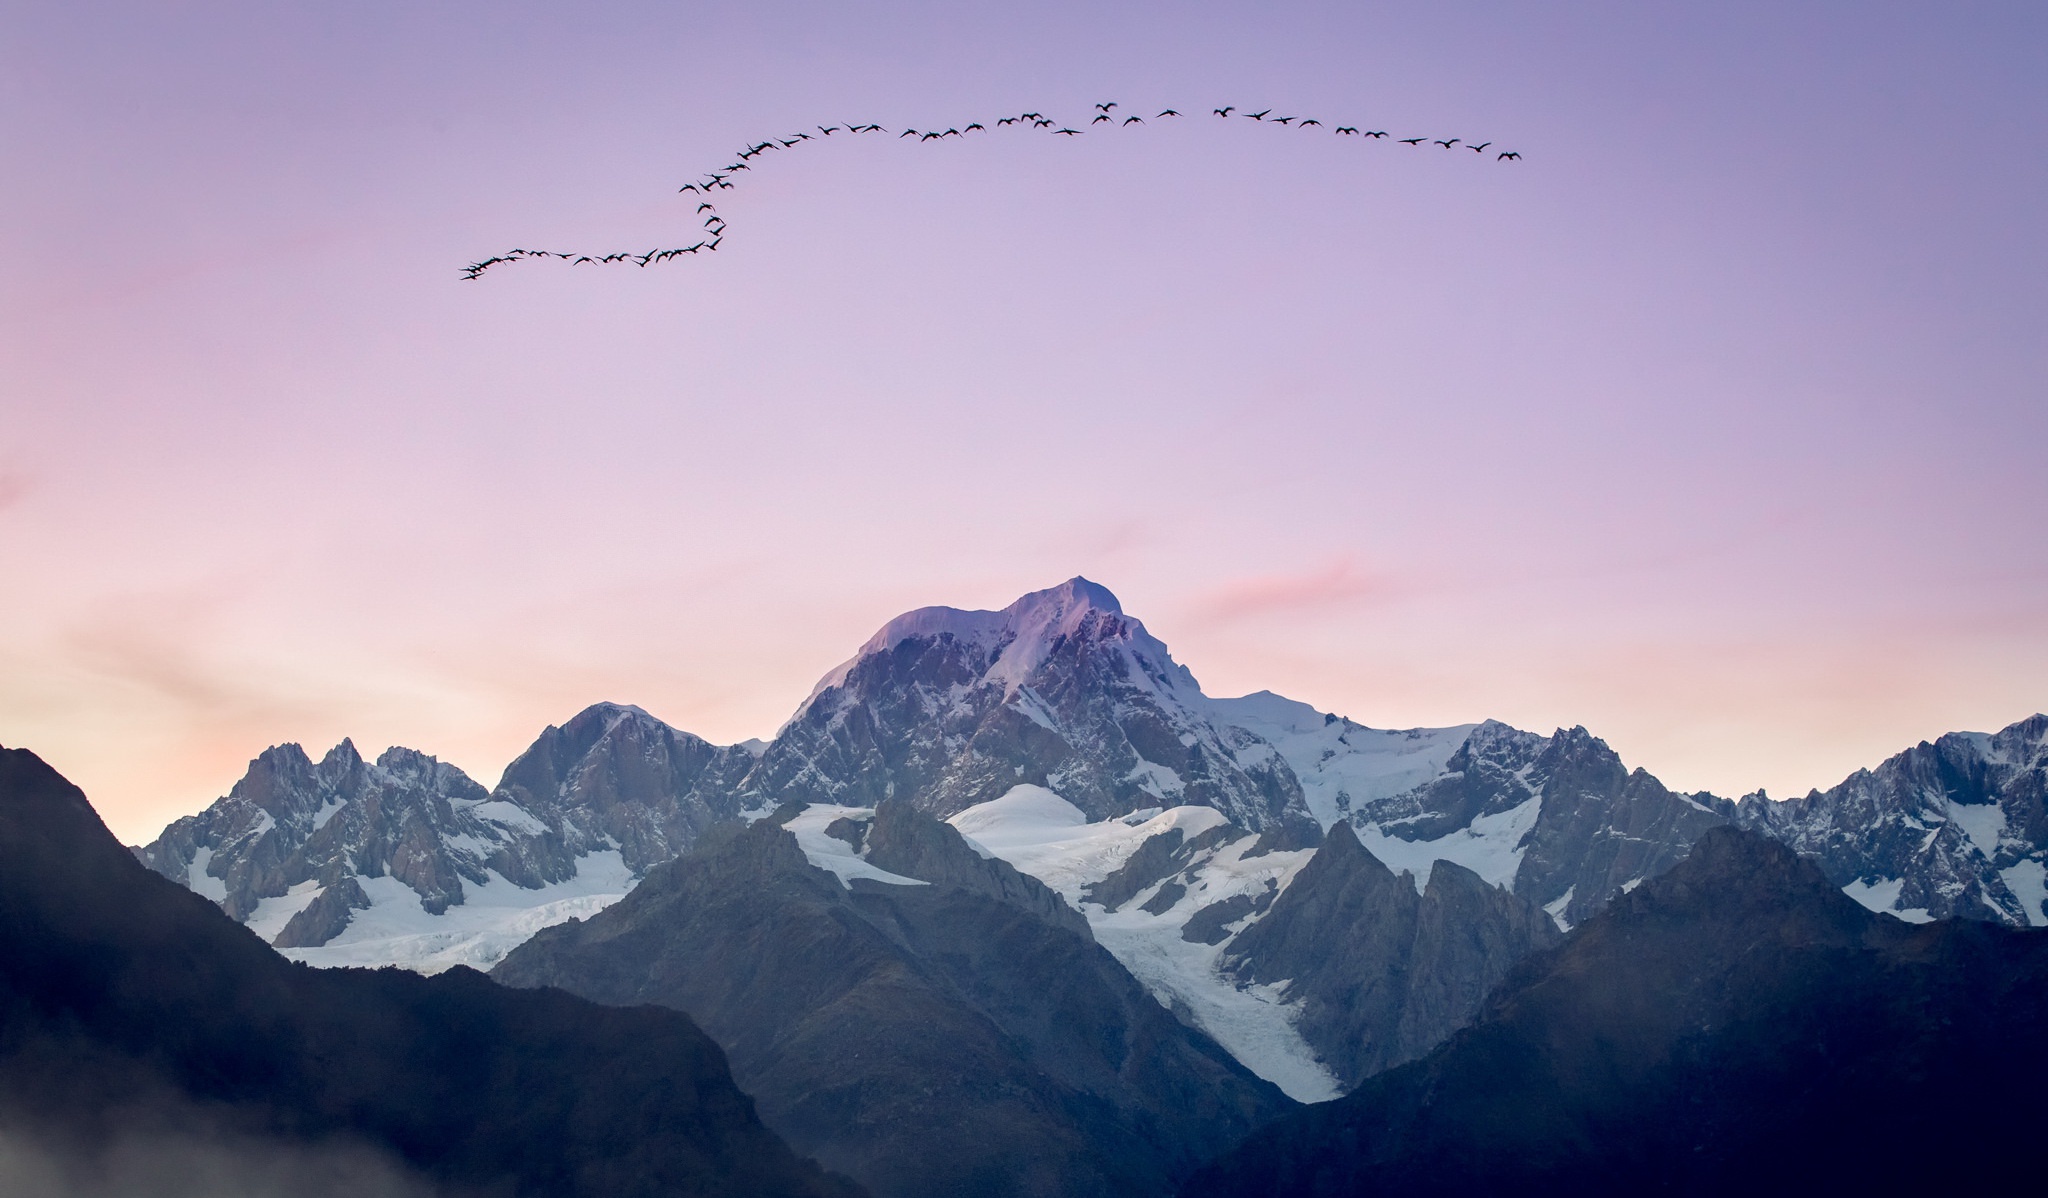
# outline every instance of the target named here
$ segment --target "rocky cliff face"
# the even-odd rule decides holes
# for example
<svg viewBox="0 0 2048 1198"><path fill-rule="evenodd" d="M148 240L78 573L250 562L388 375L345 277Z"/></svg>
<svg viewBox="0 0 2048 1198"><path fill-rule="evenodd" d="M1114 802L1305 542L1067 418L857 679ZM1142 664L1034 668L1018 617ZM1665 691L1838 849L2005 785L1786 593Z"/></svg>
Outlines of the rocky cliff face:
<svg viewBox="0 0 2048 1198"><path fill-rule="evenodd" d="M1913 747L1870 770L1861 770L1832 789L1785 802L1770 802L1758 794L1744 798L1734 812L1738 823L1774 836L1816 862L1828 877L1867 905L1912 919L1986 919L2018 926L2044 925L2044 863L2048 863L2048 716L2038 715L1992 734L1955 733Z"/></svg>
<svg viewBox="0 0 2048 1198"><path fill-rule="evenodd" d="M739 814L739 781L757 764L757 753L746 746L718 746L672 727L637 708L599 703L558 727L549 727L526 752L507 767L493 795L517 806L547 825L574 857L609 848L618 850L626 864L636 875L685 851L706 828Z"/></svg>
<svg viewBox="0 0 2048 1198"><path fill-rule="evenodd" d="M1380 1070L1423 1056L1473 1019L1487 993L1524 957L1557 941L1559 934L1543 910L1447 861L1436 862L1419 892L1412 875L1392 872L1361 845L1346 825L1339 824L1262 918L1234 937L1220 960L1224 973L1247 983L1279 984L1283 1001L1297 1008L1294 1024L1347 1091Z"/></svg>
<svg viewBox="0 0 2048 1198"><path fill-rule="evenodd" d="M899 803L806 815L784 809L797 835L769 820L714 832L684 857L657 869L624 901L587 921L551 927L509 956L493 976L518 986L555 986L613 1004L657 1003L690 1013L721 1043L770 1127L884 1195L1160 1195L1219 1144L1233 1141L1289 1104L1204 1037L1180 1025L1069 918L1041 919L1049 892L1001 862L985 858L951 829Z"/></svg>
<svg viewBox="0 0 2048 1198"><path fill-rule="evenodd" d="M464 882L483 884L488 869L516 878L545 878L571 868L562 845L520 812L496 809L485 791L456 768L411 750L394 747L369 764L344 740L316 764L295 744L265 750L228 795L200 814L178 820L139 855L154 870L220 902L230 916L245 921L261 903L311 881L322 890L360 878L394 877L417 894L422 909L435 915L464 901Z"/></svg>

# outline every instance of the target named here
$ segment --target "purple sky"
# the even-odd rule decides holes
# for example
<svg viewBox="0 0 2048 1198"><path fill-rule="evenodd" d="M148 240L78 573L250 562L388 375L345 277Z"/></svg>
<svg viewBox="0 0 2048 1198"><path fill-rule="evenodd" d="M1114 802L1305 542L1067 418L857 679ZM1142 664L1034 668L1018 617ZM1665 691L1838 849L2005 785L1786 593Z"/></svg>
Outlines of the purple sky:
<svg viewBox="0 0 2048 1198"><path fill-rule="evenodd" d="M2048 706L2048 151L2048 9L2037 3L783 5L0 4L0 743L32 747L80 782L130 841L219 795L266 744L403 743L449 758L486 781L542 727L597 699L626 700L717 741L771 734L818 677L897 611L931 602L985 608L1080 572L1112 588L1216 695L1268 688L1382 727L1497 718L1540 731L1581 722L1674 786L1798 793L1945 729L1997 727ZM810 146L719 201L733 228L720 253L644 270L523 264L460 284L462 264L517 245L641 249L693 239L682 184L758 137L851 120L924 128L1037 109L1072 121L1107 100L1190 115L1127 133ZM1214 119L1222 103L1517 148L1521 163Z"/></svg>

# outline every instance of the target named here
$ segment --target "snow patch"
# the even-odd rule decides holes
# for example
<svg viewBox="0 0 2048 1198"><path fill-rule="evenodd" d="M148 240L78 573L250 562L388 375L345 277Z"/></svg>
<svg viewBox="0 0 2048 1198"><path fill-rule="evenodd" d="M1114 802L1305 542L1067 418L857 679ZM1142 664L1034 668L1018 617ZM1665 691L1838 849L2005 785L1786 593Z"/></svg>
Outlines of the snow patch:
<svg viewBox="0 0 2048 1198"><path fill-rule="evenodd" d="M2048 868L2041 860L2022 860L2000 872L2000 876L2019 901L2031 927L2048 926L2048 889Z"/></svg>
<svg viewBox="0 0 2048 1198"><path fill-rule="evenodd" d="M1896 907L1904 885L1903 879L1888 879L1869 883L1859 879L1843 887L1843 892L1870 910L1914 923L1930 922L1932 917L1928 910L1923 908L1900 909Z"/></svg>
<svg viewBox="0 0 2048 1198"><path fill-rule="evenodd" d="M1177 828L1187 840L1228 822L1221 813L1209 807L1185 806L1090 823L1079 809L1046 787L1020 784L999 798L955 814L948 823L1013 866L1047 884L1086 916L1098 941L1162 1003L1211 1036L1243 1065L1299 1101L1316 1102L1336 1097L1341 1091L1292 1024L1296 1009L1284 1002L1284 986L1240 986L1218 973L1217 962L1228 944L1192 944L1180 935L1188 919L1200 908L1236 894L1262 894L1288 884L1314 850L1269 853L1246 861L1243 855L1256 841L1250 835L1214 853L1198 870L1181 899L1161 914L1146 913L1136 899L1114 914L1084 900L1082 890L1120 868L1149 838Z"/></svg>
<svg viewBox="0 0 2048 1198"><path fill-rule="evenodd" d="M217 903L225 901L227 895L225 880L207 875L206 871L214 852L211 847L199 847L188 867L187 885L189 889Z"/></svg>
<svg viewBox="0 0 2048 1198"><path fill-rule="evenodd" d="M470 810L476 815L519 833L530 836L541 835L550 830L543 822L519 805L503 799L493 799L477 803Z"/></svg>
<svg viewBox="0 0 2048 1198"><path fill-rule="evenodd" d="M874 814L873 808L812 804L782 826L794 836L811 865L834 874L848 890L852 878L864 878L890 884L920 886L930 883L886 871L871 864L856 852L850 844L826 833L826 828L840 818L850 818L857 821L871 819Z"/></svg>
<svg viewBox="0 0 2048 1198"><path fill-rule="evenodd" d="M1478 724L1399 730L1374 729L1317 711L1308 705L1265 691L1237 698L1210 700L1207 705L1214 718L1250 732L1272 745L1298 777L1310 812L1326 830L1353 808L1414 789L1438 775Z"/></svg>
<svg viewBox="0 0 2048 1198"><path fill-rule="evenodd" d="M1548 914L1561 932L1569 932L1573 926L1563 913L1569 906L1575 894L1575 883L1555 900L1543 906L1543 910Z"/></svg>
<svg viewBox="0 0 2048 1198"><path fill-rule="evenodd" d="M1961 804L1950 800L1947 805L1948 818L1964 831L1970 841L1987 860L1995 858L1999 839L2005 829L2006 817L2002 806L1996 803L1980 804Z"/></svg>
<svg viewBox="0 0 2048 1198"><path fill-rule="evenodd" d="M285 895L263 898L244 924L267 943L273 940L290 920L311 903L322 889L318 881L308 880L289 887Z"/></svg>
<svg viewBox="0 0 2048 1198"><path fill-rule="evenodd" d="M355 912L347 928L328 945L280 950L286 957L320 967L380 967L392 964L429 975L461 963L485 971L541 929L574 918L587 918L624 897L638 881L617 850L604 850L578 858L575 877L534 890L520 887L491 870L485 883L464 882L464 901L437 916L425 912L415 891L391 876L356 879L373 906ZM257 926L278 900L266 900L248 925L269 940L318 893L318 883L308 882L292 889L296 905L267 931Z"/></svg>
<svg viewBox="0 0 2048 1198"><path fill-rule="evenodd" d="M325 802L315 813L312 825L315 831L321 828L343 809L344 804L338 800Z"/></svg>
<svg viewBox="0 0 2048 1198"><path fill-rule="evenodd" d="M1447 860L1473 871L1489 884L1500 888L1511 888L1525 849L1524 839L1533 828L1541 809L1541 796L1534 796L1506 811L1476 817L1467 825L1434 840L1411 841L1384 834L1377 825L1368 824L1356 829L1360 842L1391 869L1412 872L1419 891L1425 886L1436 861Z"/></svg>

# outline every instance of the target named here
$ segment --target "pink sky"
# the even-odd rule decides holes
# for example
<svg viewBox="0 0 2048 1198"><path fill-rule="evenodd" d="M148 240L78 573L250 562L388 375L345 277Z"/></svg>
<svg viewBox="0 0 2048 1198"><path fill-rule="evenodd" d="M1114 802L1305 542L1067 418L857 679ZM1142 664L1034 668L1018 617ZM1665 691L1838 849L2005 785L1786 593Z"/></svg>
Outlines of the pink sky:
<svg viewBox="0 0 2048 1198"><path fill-rule="evenodd" d="M771 734L818 678L894 613L928 603L988 608L1080 572L1109 586L1216 695L1268 688L1382 727L1497 718L1537 730L1582 723L1675 787L1800 793L1946 729L1997 727L2047 706L2048 294L2048 14L2033 4L1639 4L1062 5L76 5L0 4L0 229L0 743L34 748L78 781L130 841L211 800L269 743L412 745L489 781L543 727L600 698L631 702L715 741ZM1033 108L1074 120L1102 99L1191 115L1112 137L828 144L719 200L732 229L720 253L640 271L522 265L460 284L461 265L519 244L638 249L688 240L693 207L674 189L751 139L823 123L961 124ZM1519 163L1214 120L1220 103L1517 147Z"/></svg>

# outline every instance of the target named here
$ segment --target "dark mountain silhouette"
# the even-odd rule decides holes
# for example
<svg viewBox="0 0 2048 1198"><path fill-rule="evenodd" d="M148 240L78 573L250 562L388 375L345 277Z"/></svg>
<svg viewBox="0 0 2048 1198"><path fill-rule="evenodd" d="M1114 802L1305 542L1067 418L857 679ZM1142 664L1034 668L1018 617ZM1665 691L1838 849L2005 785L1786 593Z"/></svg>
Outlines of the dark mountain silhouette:
<svg viewBox="0 0 2048 1198"><path fill-rule="evenodd" d="M726 1048L741 1084L758 1099L764 1120L800 1148L889 1197L1160 1195L1208 1156L1294 1104L1170 1014L1091 937L1084 922L1039 882L977 852L953 829L899 801L832 822L826 832L895 882L819 869L779 821L797 817L796 805L747 827L712 829L687 856L657 868L625 899L588 920L545 929L506 958L492 976L513 985L554 985L609 1004L656 1002L687 1012Z"/></svg>
<svg viewBox="0 0 2048 1198"><path fill-rule="evenodd" d="M557 991L512 991L462 967L431 978L402 971L315 970L286 961L210 902L145 868L104 828L82 794L30 752L0 749L0 1122L31 1129L39 1142L91 1140L109 1118L204 1125L223 1138L284 1145L355 1144L453 1195L850 1195L859 1191L798 1157L756 1120L750 1100L734 1086L720 1049L682 1015L658 1008L606 1009Z"/></svg>
<svg viewBox="0 0 2048 1198"><path fill-rule="evenodd" d="M2037 1172L2039 1079L2048 1065L2048 934L1968 921L1911 925L1867 910L1836 889L1815 865L1761 835L1724 827L1706 832L1681 864L1613 901L1554 949L1527 959L1489 1000L1479 1021L1423 1060L1378 1075L1344 1098L1275 1123L1199 1174L1182 1192L1212 1198L1262 1195L1511 1193L1516 1195L1959 1192Z"/></svg>

